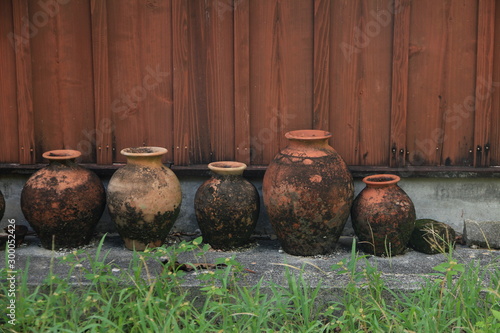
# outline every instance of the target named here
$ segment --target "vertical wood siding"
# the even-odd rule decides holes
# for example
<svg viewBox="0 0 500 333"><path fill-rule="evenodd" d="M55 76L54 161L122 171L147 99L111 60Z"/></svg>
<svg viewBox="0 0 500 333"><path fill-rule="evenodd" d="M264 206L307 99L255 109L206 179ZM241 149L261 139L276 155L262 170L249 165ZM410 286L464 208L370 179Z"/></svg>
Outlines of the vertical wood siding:
<svg viewBox="0 0 500 333"><path fill-rule="evenodd" d="M216 160L238 160L253 165L266 165L286 143L283 134L290 130L312 128L330 130L333 135L331 143L350 165L393 167L416 166L500 166L500 0L198 0L6 0L0 2L0 163L32 164L42 162L41 153L51 149L71 148L82 150L84 163L110 164L126 160L118 153L125 147L149 145L166 147L169 152L163 161L179 165L203 164Z"/></svg>

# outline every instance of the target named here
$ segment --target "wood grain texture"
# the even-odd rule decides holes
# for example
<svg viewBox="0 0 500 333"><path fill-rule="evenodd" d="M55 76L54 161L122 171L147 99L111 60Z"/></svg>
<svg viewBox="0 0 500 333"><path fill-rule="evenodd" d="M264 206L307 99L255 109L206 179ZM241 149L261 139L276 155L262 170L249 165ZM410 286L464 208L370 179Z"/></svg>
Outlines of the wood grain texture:
<svg viewBox="0 0 500 333"><path fill-rule="evenodd" d="M331 95L330 128L333 135L332 145L344 158L349 165L387 165L389 160L390 118L391 94L392 30L392 16L387 1L339 1L332 12L332 56L330 69L331 73Z"/></svg>
<svg viewBox="0 0 500 333"><path fill-rule="evenodd" d="M331 1L327 0L314 0L314 66L313 70L314 80L314 90L313 127L316 129L328 130L330 128L329 123L330 99L330 48L331 20Z"/></svg>
<svg viewBox="0 0 500 333"><path fill-rule="evenodd" d="M169 151L162 161L173 161L173 112L172 37L170 21L172 14L171 1L140 1L134 0L120 1L107 1L108 23L108 47L111 105L113 117L114 131L113 141L115 150L113 161L118 162L125 161L125 157L118 153L125 147L158 146L167 148Z"/></svg>
<svg viewBox="0 0 500 333"><path fill-rule="evenodd" d="M410 35L410 3L406 0L395 0L395 6L398 10L394 14L393 54L392 67L392 83L391 106L391 118L390 147L391 151L390 156L390 167L404 167L406 158L406 142L407 120L408 94L408 63Z"/></svg>
<svg viewBox="0 0 500 333"><path fill-rule="evenodd" d="M251 118L251 164L268 164L279 150L287 144L283 134L290 130L313 128L313 90L313 26L314 8L312 2L299 1L259 0L250 2L250 28L252 33L250 37L250 76L251 88L250 92Z"/></svg>
<svg viewBox="0 0 500 333"><path fill-rule="evenodd" d="M33 98L32 64L31 61L31 43L30 41L31 35L27 18L29 15L28 2L25 0L17 2L13 2L13 16L14 34L23 40L21 43L15 43L16 69L17 102L18 118L18 135L19 163L24 164L31 164L35 163L37 150L35 144L34 113Z"/></svg>
<svg viewBox="0 0 500 333"><path fill-rule="evenodd" d="M38 162L42 161L41 154L45 151L55 149L75 148L83 141L91 140L95 125L94 118L92 58L91 34L89 2L81 0L57 6L51 14L38 2L30 2L29 11L30 20L39 25L31 40L33 79L33 98L36 142L37 152L36 157ZM82 162L94 162L94 154L93 147L86 151L82 151Z"/></svg>
<svg viewBox="0 0 500 333"><path fill-rule="evenodd" d="M475 151L474 158L474 166L479 167L489 166L490 154L490 140L492 107L493 77L493 61L495 22L495 0L479 0L477 42L477 61L476 78L475 101L475 117L474 140L474 147Z"/></svg>
<svg viewBox="0 0 500 333"><path fill-rule="evenodd" d="M468 105L471 100L470 96L474 96L474 85L476 70L476 50L477 0L468 0L464 1L450 1L448 19L445 26L446 42L446 51L442 71L443 79L441 88L440 113L443 120L443 134L440 146L440 165L449 166L472 166L473 162L471 151L473 144L473 116Z"/></svg>
<svg viewBox="0 0 500 333"><path fill-rule="evenodd" d="M112 137L114 125L112 115L110 92L109 69L107 12L106 1L102 0L91 0L92 39L94 92L95 116L95 124L96 132L95 136L96 164L112 164L113 160L113 148Z"/></svg>
<svg viewBox="0 0 500 333"><path fill-rule="evenodd" d="M493 73L492 91L491 89L492 97L491 131L490 138L490 166L500 166L500 5L497 1L495 8L495 17L494 48Z"/></svg>
<svg viewBox="0 0 500 333"><path fill-rule="evenodd" d="M15 163L19 161L19 156L20 150L18 132L18 118L16 74L16 56L15 52L16 40L21 44L23 40L14 35L13 10L11 1L0 1L0 13L5 13L0 20L0 48L2 55L0 65L0 129L0 142L2 143L0 147L0 163Z"/></svg>
<svg viewBox="0 0 500 333"><path fill-rule="evenodd" d="M475 46L476 38L474 32L477 9L475 0L457 1L443 1L438 3L425 0L411 3L411 14L408 109L408 129L407 136L409 156L408 161L412 166L431 165L470 165L471 161L469 152L473 134L473 123L472 118L474 90L473 85L474 80Z"/></svg>
<svg viewBox="0 0 500 333"><path fill-rule="evenodd" d="M234 112L235 116L235 160L248 164L250 164L250 49L250 17L249 0L237 0L233 3L234 11L234 94L235 108Z"/></svg>

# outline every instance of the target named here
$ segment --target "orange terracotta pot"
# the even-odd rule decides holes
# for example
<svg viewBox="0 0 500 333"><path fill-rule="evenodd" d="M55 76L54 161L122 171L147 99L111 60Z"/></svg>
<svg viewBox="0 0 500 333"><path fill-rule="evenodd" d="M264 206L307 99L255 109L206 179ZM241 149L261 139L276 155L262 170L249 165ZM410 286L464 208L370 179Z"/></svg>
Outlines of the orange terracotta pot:
<svg viewBox="0 0 500 333"><path fill-rule="evenodd" d="M94 229L104 210L106 202L105 190L103 184L96 174L78 165L74 160L82 154L78 151L72 150L53 150L44 153L43 157L49 160L49 165L34 173L28 180L23 188L21 196L21 208L25 217L40 239L43 247L48 249L73 248L88 244L92 236Z"/></svg>
<svg viewBox="0 0 500 333"><path fill-rule="evenodd" d="M259 195L254 185L244 179L242 175L247 166L243 163L231 161L212 162L208 166L211 171L212 176L201 185L196 192L194 204L197 219L204 241L216 249L228 250L249 244L251 235L255 228L259 214L260 204Z"/></svg>
<svg viewBox="0 0 500 333"><path fill-rule="evenodd" d="M141 251L149 247L157 247L163 244L179 214L182 198L180 183L174 173L162 164L162 156L167 153L167 149L159 147L124 148L120 153L127 157L127 164L114 173L108 185L108 209L111 217L119 233L128 249Z"/></svg>
<svg viewBox="0 0 500 333"><path fill-rule="evenodd" d="M328 143L331 133L320 130L299 130L288 132L285 136L288 140L288 146L279 153L275 157L268 167L263 180L263 199L272 226L284 250L289 254L307 256L330 253L334 250L348 217L354 194L353 179L345 163L341 157Z"/></svg>
<svg viewBox="0 0 500 333"><path fill-rule="evenodd" d="M353 227L359 240L359 244L363 251L372 254L379 256L393 256L403 253L407 248L408 243L415 226L416 216L414 205L410 198L397 184L400 180L400 176L387 174L367 176L362 181L367 185L356 198L352 207L351 214Z"/></svg>

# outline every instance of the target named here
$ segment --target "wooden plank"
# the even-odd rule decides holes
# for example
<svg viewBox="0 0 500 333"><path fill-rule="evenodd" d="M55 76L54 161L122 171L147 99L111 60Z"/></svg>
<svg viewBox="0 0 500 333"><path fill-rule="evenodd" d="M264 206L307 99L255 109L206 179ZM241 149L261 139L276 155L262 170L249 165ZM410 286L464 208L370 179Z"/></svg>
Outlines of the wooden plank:
<svg viewBox="0 0 500 333"><path fill-rule="evenodd" d="M394 14L393 56L392 75L391 121L390 146L391 151L390 158L390 167L401 167L405 166L406 152L407 110L408 90L408 65L410 32L410 3L406 0L395 0L395 8L399 8Z"/></svg>
<svg viewBox="0 0 500 333"><path fill-rule="evenodd" d="M439 144L441 155L439 164L447 166L457 165L466 166L473 166L473 156L472 152L474 131L472 100L474 93L476 69L477 7L477 0L464 0L460 2L454 1L450 2L445 26L446 42L442 74L443 78L441 88L440 111L443 118L443 134Z"/></svg>
<svg viewBox="0 0 500 333"><path fill-rule="evenodd" d="M28 16L28 0L12 1L13 9L13 20L14 34L22 40L22 42L15 42L15 47L17 94L18 128L19 163L24 164L31 164L35 163L36 150L35 143L35 139L32 84L31 51L30 36Z"/></svg>
<svg viewBox="0 0 500 333"><path fill-rule="evenodd" d="M43 161L40 155L44 151L55 149L82 147L84 142L92 143L95 124L94 117L91 32L89 2L85 1L73 1L68 3L58 4L49 12L41 2L30 2L29 12L31 20L38 23L38 27L30 41L31 43L33 71L33 102L35 113L34 119L37 151L37 161ZM84 145L89 149L82 152L82 162L94 162L94 152L92 144Z"/></svg>
<svg viewBox="0 0 500 333"><path fill-rule="evenodd" d="M443 127L443 82L446 78L443 72L447 51L447 25L450 18L450 1L436 2L431 0L411 1L409 73L407 125L407 148L409 153L407 162L414 166L429 165L439 165L441 160L441 150L444 132Z"/></svg>
<svg viewBox="0 0 500 333"><path fill-rule="evenodd" d="M490 152L490 128L492 109L493 73L493 62L495 19L495 0L479 0L478 17L477 46L477 67L476 71L475 114L474 143L475 152L474 161L474 167L480 167L489 166Z"/></svg>
<svg viewBox="0 0 500 333"><path fill-rule="evenodd" d="M314 91L313 128L320 129L329 130L330 94L330 42L331 20L331 0L314 0L314 68L313 72L314 78Z"/></svg>
<svg viewBox="0 0 500 333"><path fill-rule="evenodd" d="M250 2L250 27L252 34L250 41L250 46L251 118L251 128L252 164L268 164L280 149L286 145L287 141L284 137L285 132L296 129L313 128L313 79L312 75L313 63L313 28L314 7L312 2L298 1L272 1L260 0Z"/></svg>
<svg viewBox="0 0 500 333"><path fill-rule="evenodd" d="M250 15L249 0L235 0L234 5L234 78L235 124L235 160L248 164L250 164L250 53L249 49L250 37Z"/></svg>
<svg viewBox="0 0 500 333"><path fill-rule="evenodd" d="M113 162L125 162L125 157L118 153L124 148L142 146L158 146L165 147L170 151L164 158L164 162L172 161L173 157L172 147L173 143L172 136L173 123L172 103L173 105L172 88L171 25L164 22L170 22L172 8L170 1L155 2L146 2L134 0L121 1L115 0L106 2L107 6L108 32L108 59L110 87L110 94L114 131L113 141L116 149Z"/></svg>
<svg viewBox="0 0 500 333"><path fill-rule="evenodd" d="M359 27L369 43L359 52L358 75L356 81L359 110L359 117L358 134L359 138L358 163L362 165L388 165L390 157L388 148L390 144L391 80L393 36L392 29L393 18L391 5L385 0L377 0L373 1L360 1L361 18Z"/></svg>
<svg viewBox="0 0 500 333"><path fill-rule="evenodd" d="M203 78L206 82L206 110L198 109L195 116L199 117L203 114L208 114L210 145L210 160L204 162L227 160L233 160L235 151L235 126L234 93L235 80L234 73L234 27L233 22L234 6L241 6L239 2L233 4L232 0L212 0L206 2L203 14L201 18L203 23L200 31L196 31L204 40L202 54L206 54L206 61L205 68L200 68L203 74ZM193 55L192 60L197 59Z"/></svg>
<svg viewBox="0 0 500 333"><path fill-rule="evenodd" d="M113 123L110 93L109 70L107 12L106 1L102 0L91 0L92 39L94 86L95 120L96 133L95 138L96 160L97 164L112 164L113 149L112 138Z"/></svg>
<svg viewBox="0 0 500 333"><path fill-rule="evenodd" d="M330 97L331 101L330 116L330 130L333 134L332 145L350 166L359 164L359 111L359 90L358 71L359 53L362 49L358 46L359 42L354 33L360 18L360 1L343 0L335 3L332 13L331 45L339 46L331 49L330 84Z"/></svg>
<svg viewBox="0 0 500 333"><path fill-rule="evenodd" d="M492 97L491 131L490 160L490 166L500 166L500 5L495 6L495 7L495 25L494 40L495 38L494 47L493 74L492 91L491 89Z"/></svg>
<svg viewBox="0 0 500 333"><path fill-rule="evenodd" d="M20 43L23 41L14 34L13 19L13 10L11 1L0 1L0 50L2 50L2 60L0 64L0 126L2 129L0 132L0 141L2 144L0 155L0 163L18 163L20 150L18 132L18 117L16 85L16 57L15 52L16 40Z"/></svg>

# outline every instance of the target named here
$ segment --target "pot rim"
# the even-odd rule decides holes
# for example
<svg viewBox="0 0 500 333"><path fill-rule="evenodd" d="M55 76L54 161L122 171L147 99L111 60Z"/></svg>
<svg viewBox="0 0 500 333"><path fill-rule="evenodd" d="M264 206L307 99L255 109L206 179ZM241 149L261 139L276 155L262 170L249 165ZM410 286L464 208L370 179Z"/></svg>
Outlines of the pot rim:
<svg viewBox="0 0 500 333"><path fill-rule="evenodd" d="M148 146L142 146L140 147L133 147L125 148L120 151L121 154L128 157L155 156L160 156L165 154L169 151L167 149L162 147Z"/></svg>
<svg viewBox="0 0 500 333"><path fill-rule="evenodd" d="M285 138L291 140L315 140L328 139L333 136L330 132L323 130L306 129L302 130L295 130L285 133Z"/></svg>
<svg viewBox="0 0 500 333"><path fill-rule="evenodd" d="M208 164L208 168L212 171L218 174L223 175L238 175L243 173L243 172L247 167L248 166L244 163L235 161L217 161Z"/></svg>
<svg viewBox="0 0 500 333"><path fill-rule="evenodd" d="M392 174L374 174L376 175L372 175L364 177L362 181L366 184L368 185L375 186L383 186L390 185L398 183L401 179L399 176ZM381 178L385 180L377 180L377 178Z"/></svg>
<svg viewBox="0 0 500 333"><path fill-rule="evenodd" d="M57 150L53 150L47 151L42 154L43 158L50 160L64 160L75 159L81 156L81 152L77 150L65 149L61 149Z"/></svg>

